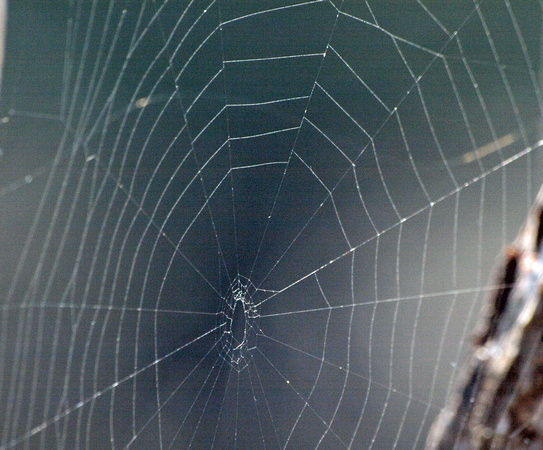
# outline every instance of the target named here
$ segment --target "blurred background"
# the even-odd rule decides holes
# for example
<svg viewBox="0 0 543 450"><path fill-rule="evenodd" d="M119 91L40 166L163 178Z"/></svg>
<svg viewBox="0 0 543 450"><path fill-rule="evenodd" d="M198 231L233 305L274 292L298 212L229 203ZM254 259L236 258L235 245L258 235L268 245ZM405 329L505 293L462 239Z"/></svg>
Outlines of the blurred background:
<svg viewBox="0 0 543 450"><path fill-rule="evenodd" d="M520 227L541 184L541 2L413 0L375 1L99 0L9 1L0 111L0 440L1 448L102 448L107 447L166 448L422 448L431 424L451 394L491 281L492 268Z"/></svg>

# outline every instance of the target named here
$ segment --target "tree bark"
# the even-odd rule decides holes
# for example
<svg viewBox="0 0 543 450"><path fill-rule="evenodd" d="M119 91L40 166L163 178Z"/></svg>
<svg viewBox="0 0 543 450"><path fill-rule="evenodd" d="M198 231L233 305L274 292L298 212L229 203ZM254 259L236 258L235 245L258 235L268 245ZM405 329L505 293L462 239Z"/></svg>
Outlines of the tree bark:
<svg viewBox="0 0 543 450"><path fill-rule="evenodd" d="M433 425L427 443L427 449L481 449L516 448L543 449L543 309L542 294L543 272L543 253L541 243L543 236L543 189L539 194L526 223L515 241L506 252L505 261L498 272L496 288L489 297L484 317L476 334L473 350L459 377L459 387Z"/></svg>

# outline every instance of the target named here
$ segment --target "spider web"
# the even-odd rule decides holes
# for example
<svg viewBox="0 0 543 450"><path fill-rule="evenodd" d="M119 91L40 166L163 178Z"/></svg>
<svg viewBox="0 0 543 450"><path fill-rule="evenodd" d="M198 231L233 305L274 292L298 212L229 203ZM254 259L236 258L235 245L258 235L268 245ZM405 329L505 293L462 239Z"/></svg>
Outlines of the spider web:
<svg viewBox="0 0 543 450"><path fill-rule="evenodd" d="M513 4L506 0L441 2L315 1L71 1L40 4L31 1L10 3L0 142L0 280L2 304L0 338L0 446L5 447L265 448L288 447L421 448L429 428L449 396L487 287L486 282L497 254L516 234L541 182L539 120L543 107L538 74L542 4L536 0Z"/></svg>

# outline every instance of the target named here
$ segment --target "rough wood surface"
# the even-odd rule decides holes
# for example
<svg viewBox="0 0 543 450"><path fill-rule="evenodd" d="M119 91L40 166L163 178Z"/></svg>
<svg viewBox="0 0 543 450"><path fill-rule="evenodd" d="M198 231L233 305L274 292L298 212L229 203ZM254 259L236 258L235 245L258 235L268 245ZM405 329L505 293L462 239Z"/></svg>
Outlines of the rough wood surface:
<svg viewBox="0 0 543 450"><path fill-rule="evenodd" d="M486 312L475 339L474 348L461 374L459 387L432 427L427 443L428 449L490 449L513 448L543 449L543 306L542 295L543 273L543 254L541 246L543 235L543 189L539 194L526 224L515 241L506 253L505 261L498 273L496 287L489 299Z"/></svg>

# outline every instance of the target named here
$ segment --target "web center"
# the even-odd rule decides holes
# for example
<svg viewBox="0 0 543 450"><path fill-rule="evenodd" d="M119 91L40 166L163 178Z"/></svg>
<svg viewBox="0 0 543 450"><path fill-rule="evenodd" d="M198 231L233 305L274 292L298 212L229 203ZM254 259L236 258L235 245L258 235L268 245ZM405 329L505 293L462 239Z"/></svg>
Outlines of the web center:
<svg viewBox="0 0 543 450"><path fill-rule="evenodd" d="M258 309L255 299L256 287L245 277L238 275L231 283L226 294L222 300L218 316L219 320L219 349L221 357L239 372L249 364L252 351L256 348Z"/></svg>
<svg viewBox="0 0 543 450"><path fill-rule="evenodd" d="M231 328L233 343L236 347L235 348L242 346L245 342L246 338L246 327L245 308L244 304L245 300L244 298L239 298L235 303L235 305L231 323Z"/></svg>

